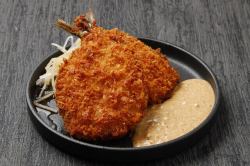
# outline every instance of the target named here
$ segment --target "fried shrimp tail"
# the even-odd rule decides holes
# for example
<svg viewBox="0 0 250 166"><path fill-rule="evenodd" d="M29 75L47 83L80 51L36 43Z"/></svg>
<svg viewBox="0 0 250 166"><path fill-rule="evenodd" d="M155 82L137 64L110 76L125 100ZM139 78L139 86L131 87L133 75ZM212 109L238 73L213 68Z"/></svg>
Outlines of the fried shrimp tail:
<svg viewBox="0 0 250 166"><path fill-rule="evenodd" d="M76 17L73 24L69 24L64 21L65 20L58 19L56 23L56 26L63 29L68 32L81 38L82 37L88 32L89 32L92 27L95 26L95 20L91 11L87 13L86 16L82 15Z"/></svg>

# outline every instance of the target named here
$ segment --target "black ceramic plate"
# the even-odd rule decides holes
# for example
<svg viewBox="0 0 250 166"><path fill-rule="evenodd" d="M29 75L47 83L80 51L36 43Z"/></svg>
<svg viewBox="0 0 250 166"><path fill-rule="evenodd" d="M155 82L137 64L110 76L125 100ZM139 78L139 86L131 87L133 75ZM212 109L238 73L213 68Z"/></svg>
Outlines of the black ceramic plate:
<svg viewBox="0 0 250 166"><path fill-rule="evenodd" d="M40 109L38 109L32 104L41 87L37 87L35 83L39 76L45 72L44 68L51 58L59 55L62 53L57 52L45 59L35 70L28 81L26 93L29 114L39 133L52 144L64 151L83 158L89 158L97 160L120 161L122 162L127 161L138 161L154 159L162 157L167 157L176 153L193 144L208 131L210 125L212 124L219 105L220 94L217 80L212 72L204 62L190 53L182 49L171 44L152 40L150 39L139 39L153 48L161 48L162 52L167 55L170 62L179 72L182 80L194 78L200 78L208 81L213 88L215 95L215 104L210 114L203 123L185 135L168 142L156 145L139 148L132 148L130 135L124 138L116 141L112 141L103 143L99 142L86 142L72 138L65 133L63 127L63 122L58 114L48 114ZM54 99L47 102L48 105L55 106Z"/></svg>

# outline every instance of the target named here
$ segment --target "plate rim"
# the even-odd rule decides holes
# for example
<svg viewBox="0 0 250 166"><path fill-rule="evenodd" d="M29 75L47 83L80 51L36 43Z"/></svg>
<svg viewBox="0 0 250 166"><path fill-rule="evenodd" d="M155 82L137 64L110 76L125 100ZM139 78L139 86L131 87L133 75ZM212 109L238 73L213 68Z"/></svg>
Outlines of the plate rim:
<svg viewBox="0 0 250 166"><path fill-rule="evenodd" d="M196 127L187 133L181 136L169 141L158 144L148 146L140 147L115 147L99 145L93 144L75 139L71 137L65 135L53 129L46 124L39 116L36 112L31 100L30 91L32 82L31 81L37 71L38 67L40 67L42 63L50 58L56 54L59 54L60 51L57 51L51 54L45 58L37 65L36 66L33 72L31 73L27 82L26 89L26 101L29 108L30 109L28 109L37 120L48 130L54 134L63 138L71 142L92 148L98 149L101 150L108 150L120 152L121 151L125 152L134 151L144 151L151 150L157 148L166 147L172 144L177 143L188 138L196 133L207 125L212 119L218 111L219 106L221 98L221 94L218 81L214 73L203 60L202 60L194 54L184 49L169 42L164 42L164 41L147 38L142 37L138 37L139 40L144 41L148 41L156 43L159 43L163 45L167 45L173 48L181 51L190 56L201 64L209 73L212 77L215 84L214 90L215 96L215 102L211 111L205 120L204 120Z"/></svg>

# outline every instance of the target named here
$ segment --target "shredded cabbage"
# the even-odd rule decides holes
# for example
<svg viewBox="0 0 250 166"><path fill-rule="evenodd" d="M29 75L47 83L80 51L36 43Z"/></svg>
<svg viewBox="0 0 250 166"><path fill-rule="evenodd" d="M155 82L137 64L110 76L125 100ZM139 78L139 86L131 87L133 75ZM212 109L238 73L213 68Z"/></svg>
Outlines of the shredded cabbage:
<svg viewBox="0 0 250 166"><path fill-rule="evenodd" d="M57 57L51 59L49 63L46 65L45 70L46 70L45 74L41 75L37 81L36 80L36 85L38 85L42 86L42 89L39 95L39 97L41 97L45 89L50 85L52 86L54 93L55 91L55 81L56 77L58 74L60 67L64 62L64 60L66 60L70 58L71 54L75 49L79 48L81 44L81 40L78 38L74 43L73 38L73 36L69 36L66 40L63 46L61 46L55 43L50 44L53 46L54 46L63 53L63 54ZM70 43L70 47L67 51L66 47L69 41Z"/></svg>

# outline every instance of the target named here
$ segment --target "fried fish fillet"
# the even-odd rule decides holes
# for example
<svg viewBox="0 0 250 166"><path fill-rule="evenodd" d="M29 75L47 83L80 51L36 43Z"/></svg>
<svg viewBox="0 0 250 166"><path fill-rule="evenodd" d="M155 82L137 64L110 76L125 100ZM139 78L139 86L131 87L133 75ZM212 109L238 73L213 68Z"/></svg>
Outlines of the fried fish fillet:
<svg viewBox="0 0 250 166"><path fill-rule="evenodd" d="M90 28L88 33L81 37L81 47L73 52L70 58L61 67L56 82L56 102L64 121L65 128L71 136L88 140L106 140L119 138L125 135L134 128L143 117L144 111L149 104L159 103L168 98L178 82L179 78L178 72L171 67L166 57L158 50L154 50L137 39L117 29L107 30L97 26Z"/></svg>

